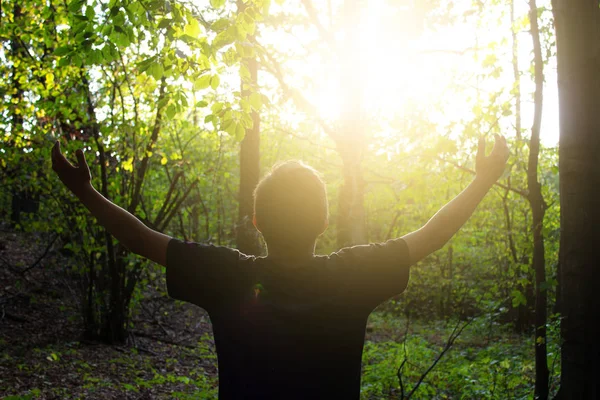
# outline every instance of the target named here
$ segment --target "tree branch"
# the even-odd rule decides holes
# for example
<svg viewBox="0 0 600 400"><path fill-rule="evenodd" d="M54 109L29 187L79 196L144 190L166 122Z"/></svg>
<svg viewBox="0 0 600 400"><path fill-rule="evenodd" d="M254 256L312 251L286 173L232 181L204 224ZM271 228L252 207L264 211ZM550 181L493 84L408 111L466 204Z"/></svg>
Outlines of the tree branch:
<svg viewBox="0 0 600 400"><path fill-rule="evenodd" d="M448 350L449 350L465 328L472 322L474 318L472 318L469 320L459 328L460 324L460 321L458 321L447 341L446 344L440 353L433 362L428 368L420 377L418 381L409 393L406 399L410 399L410 398L415 392L428 374L437 364Z"/></svg>
<svg viewBox="0 0 600 400"><path fill-rule="evenodd" d="M161 128L162 116L162 108L157 107L155 121L151 137L146 146L145 153L143 156L140 167L137 172L137 177L135 177L134 190L128 210L129 212L134 213L139 203L141 189L148 166L149 160L153 147L157 140ZM161 85L159 91L159 96L157 100L157 104L161 102L165 95L166 81L164 76L161 81Z"/></svg>
<svg viewBox="0 0 600 400"><path fill-rule="evenodd" d="M324 131L326 133L335 140L338 136L335 130L330 126L323 119L318 117L318 109L298 90L289 86L285 80L281 65L265 48L261 46L262 52L266 57L271 65L270 65L262 60L261 65L263 67L276 78L284 94L287 98L291 98L299 109L316 118L317 121Z"/></svg>
<svg viewBox="0 0 600 400"><path fill-rule="evenodd" d="M301 0L312 22L317 28L322 38L327 42L331 49L331 50L335 52L337 48L333 37L329 31L323 26L319 20L317 12L313 5L311 0Z"/></svg>
<svg viewBox="0 0 600 400"><path fill-rule="evenodd" d="M528 191L520 189L514 188L515 187L505 185L499 182L496 182L495 185L506 190L512 191L520 195L526 199L528 199ZM476 171L463 166L453 161L444 159L436 155L435 159L450 164L459 169L474 175L476 174Z"/></svg>
<svg viewBox="0 0 600 400"><path fill-rule="evenodd" d="M180 171L175 174L171 182L167 193L162 206L153 222L153 226L158 226L161 224L164 217L167 213L167 210L171 208L169 203L174 190L177 183L180 178L184 173ZM173 202L177 201L174 198Z"/></svg>
<svg viewBox="0 0 600 400"><path fill-rule="evenodd" d="M195 180L190 186L174 205L168 215L163 222L161 226L158 227L160 231L164 230L181 206L181 205L185 199L189 196L190 192L195 188L198 183L198 180Z"/></svg>

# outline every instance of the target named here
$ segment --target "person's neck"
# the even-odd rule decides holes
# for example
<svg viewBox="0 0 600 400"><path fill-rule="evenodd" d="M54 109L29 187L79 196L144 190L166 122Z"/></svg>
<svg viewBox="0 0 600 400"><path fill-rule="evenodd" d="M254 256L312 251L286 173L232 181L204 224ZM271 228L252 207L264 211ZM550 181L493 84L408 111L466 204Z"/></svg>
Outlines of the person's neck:
<svg viewBox="0 0 600 400"><path fill-rule="evenodd" d="M315 242L309 244L301 246L297 245L291 246L267 244L267 258L275 260L284 260L287 262L302 262L314 258Z"/></svg>

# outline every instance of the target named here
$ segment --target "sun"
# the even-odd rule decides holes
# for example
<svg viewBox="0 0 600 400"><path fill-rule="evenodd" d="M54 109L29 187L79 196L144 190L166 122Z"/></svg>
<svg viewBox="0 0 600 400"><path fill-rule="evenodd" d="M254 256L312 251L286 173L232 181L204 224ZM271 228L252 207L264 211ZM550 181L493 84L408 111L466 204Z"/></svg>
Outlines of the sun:
<svg viewBox="0 0 600 400"><path fill-rule="evenodd" d="M374 0L361 10L359 23L350 27L342 25L332 36L336 41L337 51L332 51L319 58L308 59L301 72L309 72L314 83L305 93L315 105L320 118L336 121L345 118L343 111L348 109L348 102L359 102L361 112L365 117L381 114L391 114L411 104L427 105L440 97L450 82L450 75L444 70L458 63L456 47L467 40L464 29L449 29L435 33L423 31L413 20L412 9L393 6L385 0Z"/></svg>

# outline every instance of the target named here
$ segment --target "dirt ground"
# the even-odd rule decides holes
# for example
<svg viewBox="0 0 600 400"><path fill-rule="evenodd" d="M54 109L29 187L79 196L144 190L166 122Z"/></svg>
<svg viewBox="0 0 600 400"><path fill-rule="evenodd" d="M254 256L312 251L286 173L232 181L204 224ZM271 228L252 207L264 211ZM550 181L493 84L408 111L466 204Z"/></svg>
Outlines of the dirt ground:
<svg viewBox="0 0 600 400"><path fill-rule="evenodd" d="M217 376L216 358L210 322L206 313L198 307L173 301L162 292L149 289L133 318L133 327L127 343L119 346L84 340L80 308L82 296L76 277L68 272L69 259L59 252L60 244L57 240L49 247L52 238L42 235L16 233L3 226L0 233L0 399L155 399L216 398Z"/></svg>

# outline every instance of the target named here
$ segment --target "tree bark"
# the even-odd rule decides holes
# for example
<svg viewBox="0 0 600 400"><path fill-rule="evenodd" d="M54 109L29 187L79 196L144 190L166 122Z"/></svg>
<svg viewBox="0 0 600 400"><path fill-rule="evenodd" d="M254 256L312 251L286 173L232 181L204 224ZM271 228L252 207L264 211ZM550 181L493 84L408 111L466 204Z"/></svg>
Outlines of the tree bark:
<svg viewBox="0 0 600 400"><path fill-rule="evenodd" d="M360 53L356 51L355 44L359 42L357 26L360 19L360 8L363 2L347 0L344 6L346 32L344 45L340 51L342 71L342 82L343 94L341 131L336 134L335 138L337 149L343 161L343 183L339 193L337 224L337 243L339 248L353 245L366 243L368 239L365 219L364 198L364 182L361 166L363 150L366 146L365 124L363 116L363 106L362 101L364 89L364 62Z"/></svg>
<svg viewBox="0 0 600 400"><path fill-rule="evenodd" d="M547 318L547 300L543 227L546 205L543 198L537 172L540 147L540 130L543 101L543 85L544 81L543 66L538 23L538 12L536 0L529 0L530 32L533 40L534 60L534 79L535 83L534 106L534 118L529 146L529 151L527 179L529 193L528 198L532 211L533 251L532 265L535 275L535 354L536 376L534 392L534 398L541 400L547 400L548 394L549 372L547 362L546 328Z"/></svg>
<svg viewBox="0 0 600 400"><path fill-rule="evenodd" d="M561 267L559 278L561 294L561 333L563 342L561 352L562 367L559 399L597 399L600 395L600 331L598 322L600 318L600 297L597 292L600 285L598 239L600 235L600 169L597 164L600 147L600 115L598 108L600 101L600 80L598 76L598 63L600 51L600 11L597 0L553 0L553 10L556 28L560 133L559 138L559 161L561 228L559 260Z"/></svg>
<svg viewBox="0 0 600 400"><path fill-rule="evenodd" d="M260 115L257 110L252 110L251 115L253 123L252 128L246 129L245 135L241 143L240 152L240 171L239 204L238 222L236 232L236 238L237 248L243 253L253 255L261 255L263 252L258 232L253 225L254 205L254 191L259 181L260 175ZM248 84L253 90L258 90L258 64L255 56L251 58L245 58L240 62L245 63L250 73L250 82L245 82L242 77L241 84L242 97L250 96L251 91L243 87ZM242 1L237 1L238 12L242 12L246 6ZM254 43L254 36L248 36L249 42Z"/></svg>

